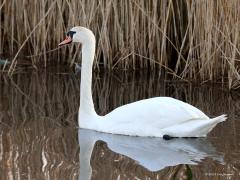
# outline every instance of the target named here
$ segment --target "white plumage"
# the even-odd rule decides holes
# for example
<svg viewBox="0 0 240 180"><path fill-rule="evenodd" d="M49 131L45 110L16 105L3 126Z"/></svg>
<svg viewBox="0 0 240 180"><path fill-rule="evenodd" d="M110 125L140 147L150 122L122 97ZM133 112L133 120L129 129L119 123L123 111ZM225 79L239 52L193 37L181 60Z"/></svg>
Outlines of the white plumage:
<svg viewBox="0 0 240 180"><path fill-rule="evenodd" d="M226 120L226 116L222 115L212 119L205 115L202 111L191 105L169 97L158 97L142 100L119 107L108 114L104 116L98 116L94 109L91 90L92 76L92 64L94 59L95 49L95 36L89 29L82 27L73 27L70 32L74 35L71 38L72 42L78 42L82 44L82 58L81 79L80 98L79 121L79 126L83 128L95 130L107 133L137 136L143 136L162 137L166 135L174 137L205 137L218 123ZM67 40L69 44L69 37Z"/></svg>

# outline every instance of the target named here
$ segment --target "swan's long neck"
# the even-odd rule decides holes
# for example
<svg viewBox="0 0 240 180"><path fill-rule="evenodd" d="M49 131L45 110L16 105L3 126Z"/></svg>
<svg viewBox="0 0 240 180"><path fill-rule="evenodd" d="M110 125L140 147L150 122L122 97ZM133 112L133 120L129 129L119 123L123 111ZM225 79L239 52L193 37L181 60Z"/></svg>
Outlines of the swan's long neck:
<svg viewBox="0 0 240 180"><path fill-rule="evenodd" d="M96 116L96 113L94 107L92 96L92 91L91 87L92 83L92 67L94 59L95 51L95 38L93 37L91 38L90 36L89 41L89 42L82 45L82 57L81 76L80 95L80 104L79 115L82 116L86 115L89 117Z"/></svg>

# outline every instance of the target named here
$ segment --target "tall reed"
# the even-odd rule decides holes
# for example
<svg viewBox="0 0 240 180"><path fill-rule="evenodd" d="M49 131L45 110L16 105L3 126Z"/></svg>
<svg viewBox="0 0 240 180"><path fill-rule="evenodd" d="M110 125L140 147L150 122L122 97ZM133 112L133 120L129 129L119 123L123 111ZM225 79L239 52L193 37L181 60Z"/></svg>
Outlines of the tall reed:
<svg viewBox="0 0 240 180"><path fill-rule="evenodd" d="M204 0L200 1L180 0L176 1L172 0L163 0L159 1L151 0L147 1L143 0L99 0L90 2L85 0L52 0L41 0L37 1L23 0L0 0L0 12L1 18L0 29L0 53L3 53L12 55L12 64L9 70L11 73L22 58L34 55L26 61L35 66L42 64L46 65L52 61L59 64L66 60L71 65L78 60L78 51L79 47L70 46L70 47L58 49L57 53L45 53L51 50L57 48L57 44L64 38L64 34L70 27L78 25L89 27L93 30L97 38L97 48L95 68L102 66L110 70L119 69L135 69L148 68L152 69L157 68L165 69L176 76L186 79L204 82L207 81L213 81L228 82L230 88L236 88L240 86L239 61L240 54L239 49L239 12L240 0L222 0L214 1Z"/></svg>

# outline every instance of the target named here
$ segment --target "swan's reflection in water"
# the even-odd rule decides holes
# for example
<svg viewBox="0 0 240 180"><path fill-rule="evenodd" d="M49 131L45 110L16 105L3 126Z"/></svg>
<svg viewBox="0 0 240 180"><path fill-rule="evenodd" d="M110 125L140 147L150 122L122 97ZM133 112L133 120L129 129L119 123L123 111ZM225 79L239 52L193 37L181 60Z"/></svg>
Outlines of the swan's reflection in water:
<svg viewBox="0 0 240 180"><path fill-rule="evenodd" d="M137 137L117 135L102 133L90 130L82 129L78 130L78 135L80 147L80 171L79 180L87 180L91 179L92 174L92 170L90 162L95 143L100 140L105 142L109 149L119 154L124 155L136 161L136 162L150 171L158 171L166 167L171 166L175 166L181 164L196 164L202 160L208 157L214 160L218 161L223 164L224 163L223 156L217 152L213 145L205 138L190 139L182 138L178 138L166 141L161 138Z"/></svg>

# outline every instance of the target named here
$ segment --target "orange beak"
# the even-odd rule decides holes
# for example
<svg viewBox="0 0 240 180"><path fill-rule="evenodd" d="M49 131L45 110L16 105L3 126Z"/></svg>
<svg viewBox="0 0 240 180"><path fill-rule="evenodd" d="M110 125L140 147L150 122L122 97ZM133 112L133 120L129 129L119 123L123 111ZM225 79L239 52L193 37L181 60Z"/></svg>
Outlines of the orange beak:
<svg viewBox="0 0 240 180"><path fill-rule="evenodd" d="M58 46L62 46L66 44L70 44L72 42L72 38L69 36L67 36L65 40L61 42Z"/></svg>

